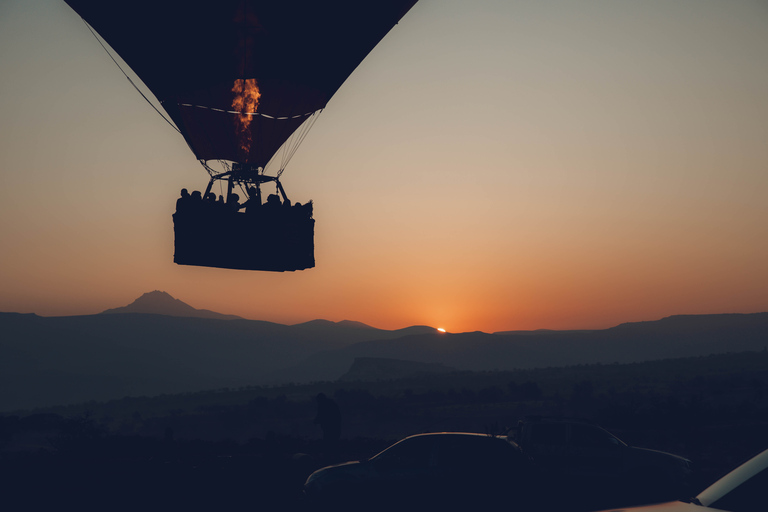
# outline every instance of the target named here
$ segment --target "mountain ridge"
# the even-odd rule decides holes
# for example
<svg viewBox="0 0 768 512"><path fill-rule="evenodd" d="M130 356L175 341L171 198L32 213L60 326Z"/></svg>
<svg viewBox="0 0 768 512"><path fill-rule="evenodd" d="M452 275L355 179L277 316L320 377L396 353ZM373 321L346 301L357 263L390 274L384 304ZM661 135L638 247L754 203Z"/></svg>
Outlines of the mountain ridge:
<svg viewBox="0 0 768 512"><path fill-rule="evenodd" d="M429 326L412 326L395 330L378 329L359 322L317 320L294 325L286 325L260 320L189 317L160 314L161 308L150 308L150 313L124 311L120 314L99 314L82 316L42 317L34 314L0 313L0 411L120 398L127 396L147 396L251 385L273 385L319 381L360 378L361 373L374 372L384 378L418 369L453 368L459 371L484 371L559 367L584 364L644 361L732 352L765 350L768 340L768 313L704 315L676 315L653 321L625 323L604 330L576 331L519 331L511 333L441 333ZM177 305L169 294L150 296Z"/></svg>
<svg viewBox="0 0 768 512"><path fill-rule="evenodd" d="M404 336L388 341L372 340L331 350L317 351L296 367L285 369L283 374L295 379L302 375L312 380L332 380L348 369L356 358L385 358L427 363L437 363L463 370L476 371L511 370L599 363L628 363L670 358L697 356L738 351L763 350L768 342L768 313L696 315L684 318L684 322L664 320L630 323L602 330L578 331L525 332L512 334L464 333L432 333Z"/></svg>

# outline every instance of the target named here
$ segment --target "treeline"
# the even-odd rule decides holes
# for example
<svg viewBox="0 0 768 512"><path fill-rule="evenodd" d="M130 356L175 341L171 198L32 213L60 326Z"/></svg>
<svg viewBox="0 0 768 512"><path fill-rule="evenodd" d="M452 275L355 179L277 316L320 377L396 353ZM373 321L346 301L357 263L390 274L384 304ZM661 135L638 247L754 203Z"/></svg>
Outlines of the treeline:
<svg viewBox="0 0 768 512"><path fill-rule="evenodd" d="M4 431L24 428L60 418L88 417L110 434L160 436L170 427L181 438L243 442L272 432L310 438L320 434L312 421L315 413L314 397L321 392L336 399L344 415L345 436L391 439L421 431L456 430L484 431L509 427L527 415L563 415L589 418L620 431L647 430L663 422L665 429L691 429L698 425L716 425L736 421L763 421L768 419L768 353L762 351L631 364L591 365L506 372L458 372L373 382L324 382L307 385L288 385L276 387L248 387L152 397L129 397L104 403L93 402L65 407L7 414L3 420Z"/></svg>

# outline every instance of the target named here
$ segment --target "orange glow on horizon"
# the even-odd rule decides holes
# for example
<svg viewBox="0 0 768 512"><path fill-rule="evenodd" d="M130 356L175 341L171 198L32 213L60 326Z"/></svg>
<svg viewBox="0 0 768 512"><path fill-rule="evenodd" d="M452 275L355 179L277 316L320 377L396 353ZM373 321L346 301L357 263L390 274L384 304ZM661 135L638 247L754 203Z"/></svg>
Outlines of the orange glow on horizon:
<svg viewBox="0 0 768 512"><path fill-rule="evenodd" d="M768 151L767 67L759 49L768 48L768 18L760 2L682 2L698 6L695 18L676 2L629 2L582 17L576 4L494 2L491 11L469 2L450 2L450 6L419 3L340 89L316 128L297 151L282 182L295 200L314 202L316 267L299 272L256 272L174 265L173 210L181 187L204 187L206 179L180 135L149 113L141 96L125 89L109 64L92 55L92 41L77 16L63 16L60 3L12 1L2 20L19 30L5 30L4 78L0 91L0 162L4 171L0 210L0 310L49 316L94 314L128 304L149 290L162 290L193 307L288 325L314 320L351 320L389 331L419 324L450 333L548 329L598 329L681 314L752 313L768 311ZM265 77L244 64L223 82L225 122L237 160L253 164L264 115L271 114L272 95ZM234 14L244 37L259 37L261 25L247 2ZM55 105L42 120L29 114L28 104ZM477 31L461 39L445 28L447 22ZM212 245L226 242L214 231L200 234ZM256 55L240 53L237 62L254 64ZM57 70L57 87L47 87L53 67Z"/></svg>

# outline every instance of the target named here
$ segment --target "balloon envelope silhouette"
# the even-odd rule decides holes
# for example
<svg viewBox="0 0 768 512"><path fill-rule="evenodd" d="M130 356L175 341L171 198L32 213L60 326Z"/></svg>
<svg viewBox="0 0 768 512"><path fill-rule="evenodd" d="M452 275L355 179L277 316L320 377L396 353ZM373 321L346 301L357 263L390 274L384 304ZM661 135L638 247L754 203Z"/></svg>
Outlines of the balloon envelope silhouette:
<svg viewBox="0 0 768 512"><path fill-rule="evenodd" d="M314 112L323 108L346 79L374 47L414 4L417 0L342 0L328 1L306 0L214 0L210 1L168 0L65 0L123 59L154 94L200 160L225 160L264 166L298 127ZM248 88L254 101L237 102ZM245 129L240 117L248 117Z"/></svg>

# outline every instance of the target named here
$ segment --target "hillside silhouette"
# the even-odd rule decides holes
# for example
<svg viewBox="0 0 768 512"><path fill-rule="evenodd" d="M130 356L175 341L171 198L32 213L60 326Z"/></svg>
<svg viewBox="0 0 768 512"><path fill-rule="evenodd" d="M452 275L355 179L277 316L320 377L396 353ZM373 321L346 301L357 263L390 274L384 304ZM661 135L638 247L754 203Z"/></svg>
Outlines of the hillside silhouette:
<svg viewBox="0 0 768 512"><path fill-rule="evenodd" d="M626 323L609 329L585 331L530 331L490 334L479 332L453 334L432 332L398 338L393 340L373 340L315 353L299 365L285 370L284 375L290 380L299 381L301 376L308 380L333 380L346 371L357 358L385 358L442 364L462 370L475 371L506 370L552 367L598 363L629 363L673 358L702 356L719 353L763 350L768 344L768 313L749 314L695 315L669 317L656 321Z"/></svg>
<svg viewBox="0 0 768 512"><path fill-rule="evenodd" d="M414 378L425 375L451 373L457 370L438 363L426 363L383 358L360 357L355 359L349 370L338 379L339 382L352 382L386 380L390 380L406 378Z"/></svg>
<svg viewBox="0 0 768 512"><path fill-rule="evenodd" d="M162 292L150 292L125 308L117 308L110 314L63 317L42 317L32 314L0 313L0 411L115 399L127 396L148 396L244 386L335 381L352 370L352 376L361 371L352 364L370 358L403 361L394 365L379 362L369 368L369 379L399 378L409 366L436 369L440 365L460 371L483 371L540 368L599 363L630 363L670 358L702 356L719 353L763 350L768 342L768 313L677 316L655 321L623 324L609 329L590 331L540 331L504 334L470 333L441 333L425 325L384 331L358 322L317 320L290 326L265 321L178 316L172 312L200 311ZM145 312L129 312L133 308Z"/></svg>

